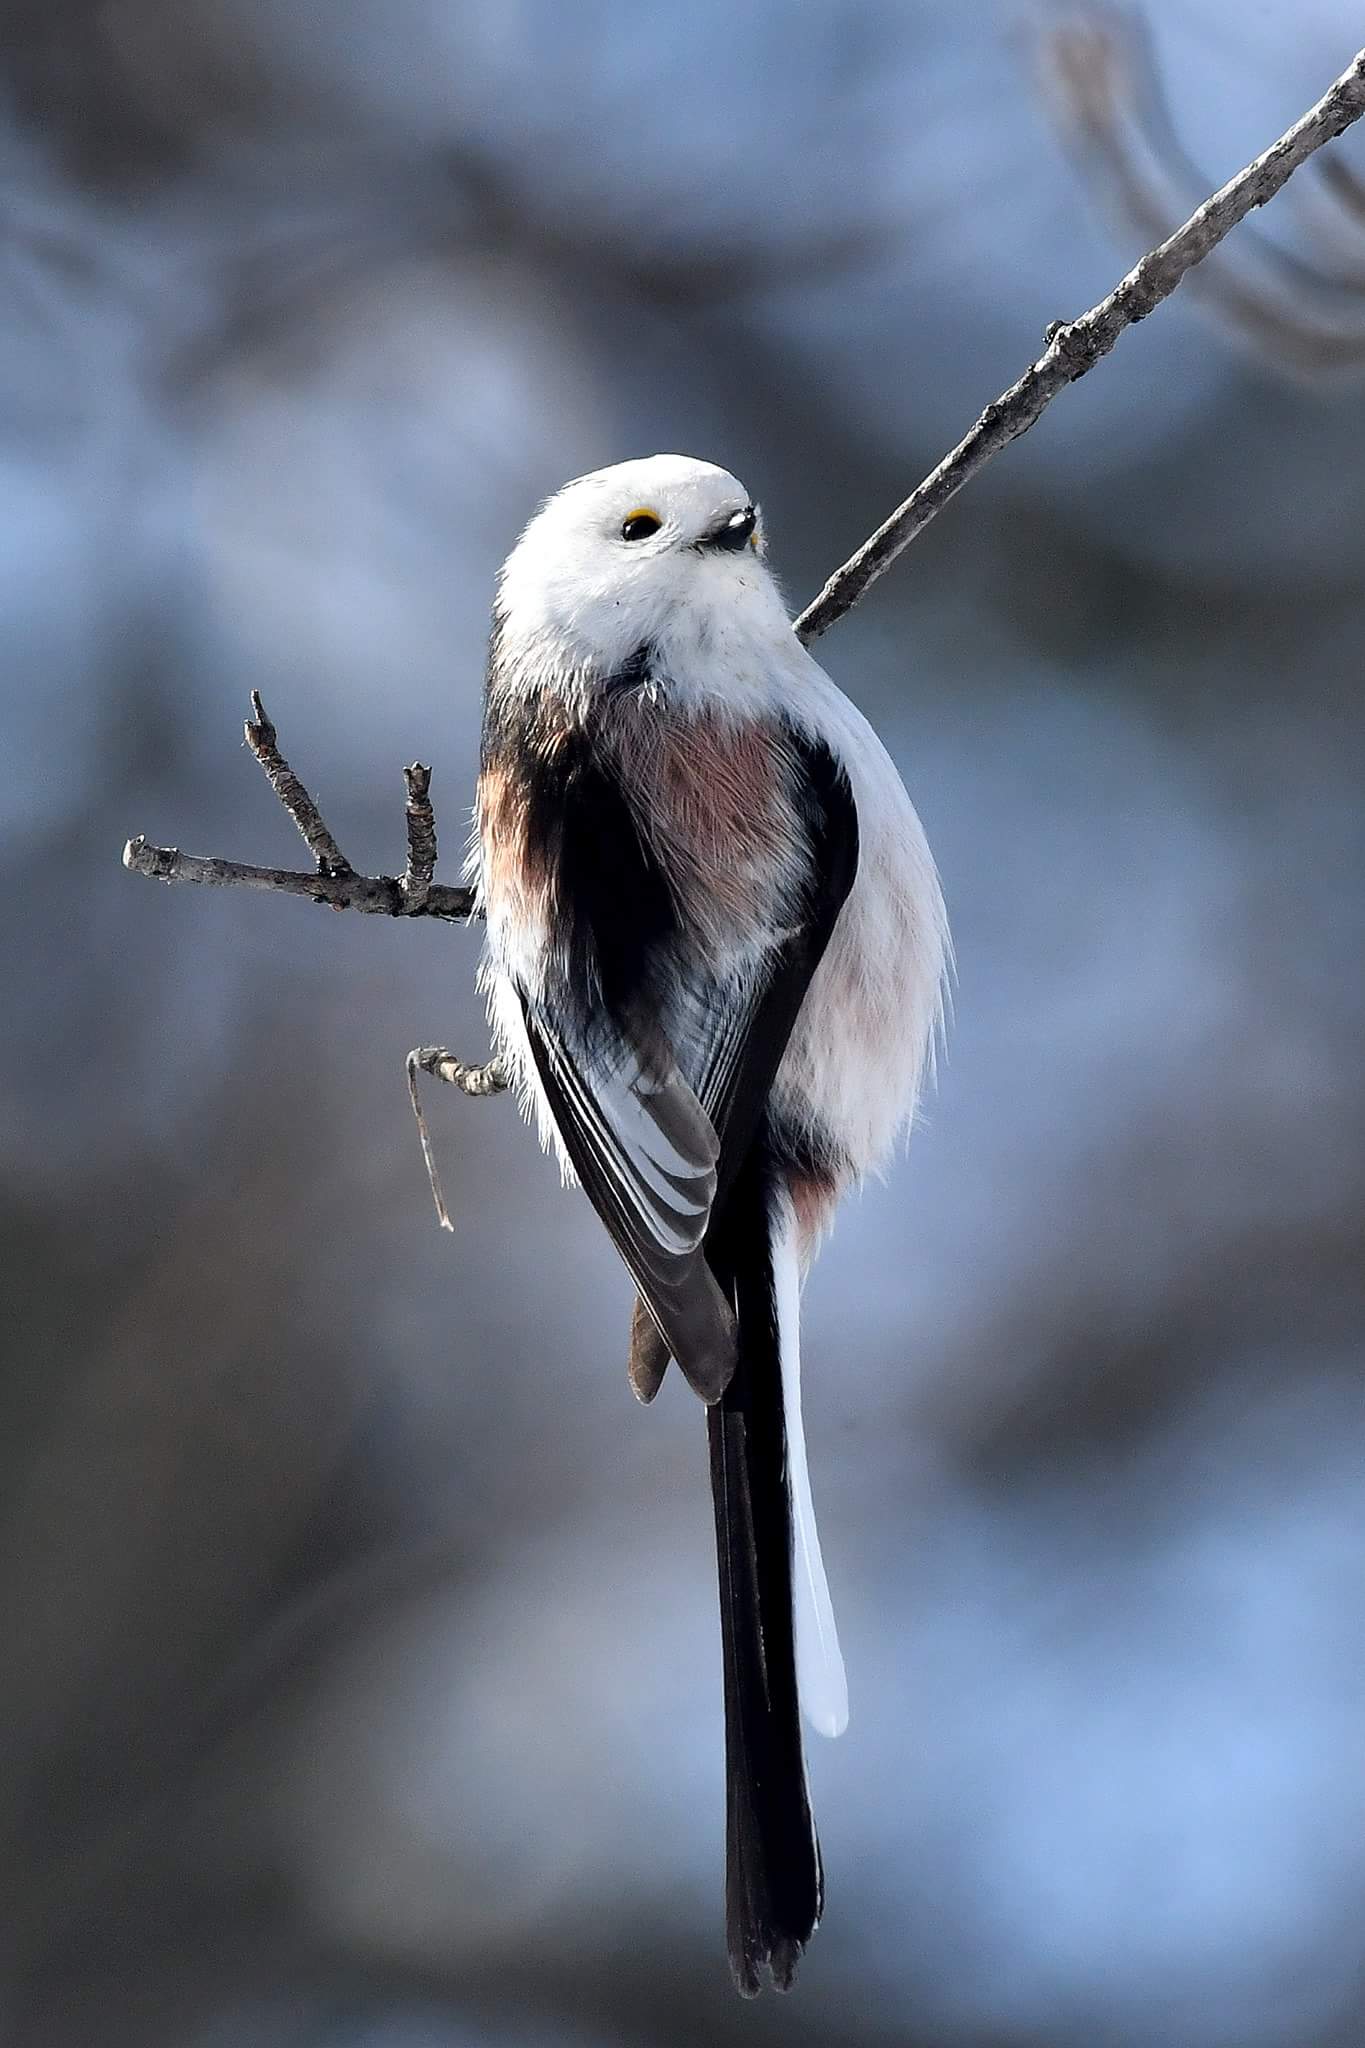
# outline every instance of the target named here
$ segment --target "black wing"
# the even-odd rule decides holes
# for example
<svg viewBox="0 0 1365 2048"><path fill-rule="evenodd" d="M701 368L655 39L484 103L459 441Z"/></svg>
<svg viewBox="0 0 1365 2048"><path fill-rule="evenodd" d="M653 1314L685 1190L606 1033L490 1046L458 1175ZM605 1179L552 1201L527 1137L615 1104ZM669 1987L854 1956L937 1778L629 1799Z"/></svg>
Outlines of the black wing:
<svg viewBox="0 0 1365 2048"><path fill-rule="evenodd" d="M617 1245L662 1336L696 1391L709 1403L719 1398L733 1371L735 1359L734 1319L704 1259L702 1246L716 1195L719 1142L714 1126L676 1066L661 1076L623 1039L596 1026L591 1054L574 1046L564 1024L547 1006L522 1000L531 1051L560 1137L582 1184Z"/></svg>
<svg viewBox="0 0 1365 2048"><path fill-rule="evenodd" d="M723 1201L758 1131L771 1089L811 982L858 872L859 836L857 812L846 771L823 743L792 727L786 738L796 766L796 791L810 846L810 860L801 912L780 947L773 968L746 1021L738 1051L718 1077L722 1084L714 1096L706 1086L700 1091L722 1138L718 1175L718 1201Z"/></svg>
<svg viewBox="0 0 1365 2048"><path fill-rule="evenodd" d="M673 1047L661 1043L655 1026L666 976L677 999L677 963L688 950L665 878L639 833L617 779L585 750L556 789L553 846L565 906L571 905L574 925L564 952L570 969L562 1007L522 996L531 1051L565 1150L630 1269L658 1339L651 1345L638 1315L631 1381L642 1398L651 1397L670 1352L703 1399L715 1401L729 1380L735 1357L733 1314L705 1259L705 1235L751 1145L802 1002L857 872L858 822L847 776L824 745L793 729L785 735L794 795L811 851L803 897L765 978L744 1007L695 985L688 999L686 1056L696 1087L680 1072Z"/></svg>

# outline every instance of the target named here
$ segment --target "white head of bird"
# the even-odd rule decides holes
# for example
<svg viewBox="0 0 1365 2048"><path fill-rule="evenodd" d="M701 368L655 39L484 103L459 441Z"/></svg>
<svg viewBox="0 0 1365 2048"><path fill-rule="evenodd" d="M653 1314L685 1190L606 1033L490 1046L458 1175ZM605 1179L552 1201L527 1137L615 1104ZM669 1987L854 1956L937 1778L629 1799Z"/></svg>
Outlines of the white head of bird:
<svg viewBox="0 0 1365 2048"><path fill-rule="evenodd" d="M692 645L721 657L740 650L726 641L791 639L790 622L766 560L758 512L741 481L716 465L677 455L655 455L592 472L567 484L536 512L505 564L498 585L497 615L505 653L521 666L537 645L555 647L560 661L610 674L644 644L668 642L681 652Z"/></svg>

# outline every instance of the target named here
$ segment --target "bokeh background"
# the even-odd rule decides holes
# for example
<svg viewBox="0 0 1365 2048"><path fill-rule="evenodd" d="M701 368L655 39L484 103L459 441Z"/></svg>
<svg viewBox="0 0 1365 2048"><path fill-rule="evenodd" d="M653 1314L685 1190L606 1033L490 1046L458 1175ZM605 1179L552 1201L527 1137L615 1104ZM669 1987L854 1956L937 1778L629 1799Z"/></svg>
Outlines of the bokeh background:
<svg viewBox="0 0 1365 2048"><path fill-rule="evenodd" d="M402 862L401 763L430 759L449 880L466 832L494 570L540 496L583 468L661 448L720 458L763 500L783 581L797 605L1038 350L1044 325L1097 299L1152 237L1316 99L1361 40L1347 0L1154 0L1146 12L853 1L656 8L550 0L9 0L0 45L0 502L4 1403L0 1457L0 2039L19 2048L593 2048L697 2041L970 2048L1357 2048L1365 2025L1365 432L1365 151L1349 136L956 503L821 650L895 751L941 862L961 966L951 1052L908 1159L848 1212L808 1291L809 1436L854 1696L850 1732L811 1754L829 1909L794 1996L741 2007L723 1964L720 1667L700 1415L676 1383L643 1412L623 1376L630 1288L583 1200L566 1197L510 1105L431 1096L456 1234L436 1231L401 1072L414 1042L482 1052L474 932L331 915L300 902L155 887L119 867L127 835L286 865L302 852L239 738L252 685L357 866Z"/></svg>

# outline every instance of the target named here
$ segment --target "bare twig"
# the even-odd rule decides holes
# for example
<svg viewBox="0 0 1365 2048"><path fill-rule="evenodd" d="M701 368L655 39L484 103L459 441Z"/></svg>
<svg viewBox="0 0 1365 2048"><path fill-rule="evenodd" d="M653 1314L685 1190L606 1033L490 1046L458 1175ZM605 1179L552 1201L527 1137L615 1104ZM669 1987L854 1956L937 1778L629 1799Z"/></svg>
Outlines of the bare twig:
<svg viewBox="0 0 1365 2048"><path fill-rule="evenodd" d="M1049 0L1034 39L1044 106L1086 180L1122 228L1146 247L1165 238L1208 189L1208 180L1184 148L1166 99L1150 26L1141 10L1114 0ZM1365 242L1336 186L1337 159L1326 151L1315 158L1316 184L1306 179L1294 189L1305 200L1318 242L1330 233L1334 245L1331 270L1259 233L1244 231L1190 277L1190 285L1222 319L1286 374L1309 377L1356 370L1365 362Z"/></svg>
<svg viewBox="0 0 1365 2048"><path fill-rule="evenodd" d="M400 884L407 914L418 915L427 907L438 850L434 814L429 794L432 769L426 765L414 763L404 769L407 797L406 812L408 847L407 863Z"/></svg>
<svg viewBox="0 0 1365 2048"><path fill-rule="evenodd" d="M1145 256L1108 296L1074 321L1054 323L1047 333L1048 348L1012 387L985 409L971 431L834 575L794 624L799 637L808 644L844 615L949 501L992 458L1035 423L1058 392L1081 377L1113 349L1122 332L1151 313L1248 213L1273 197L1301 164L1365 113L1365 54L1363 50L1323 97L1273 145L1214 194L1174 234Z"/></svg>
<svg viewBox="0 0 1365 2048"><path fill-rule="evenodd" d="M468 888L432 884L421 910L412 908L397 877L364 877L349 869L340 876L280 869L182 853L179 849L151 844L140 834L126 843L122 858L128 871L169 883L184 883L212 887L239 887L298 896L339 909L398 917L419 915L462 924L474 916L474 892Z"/></svg>
<svg viewBox="0 0 1365 2048"><path fill-rule="evenodd" d="M501 1061L495 1058L482 1065L469 1065L459 1060L444 1047L418 1047L408 1053L406 1063L408 1089L440 1227L448 1231L453 1229L449 1215L420 1099L417 1075L420 1071L459 1088L465 1095L483 1098L503 1092L509 1087L509 1077Z"/></svg>
<svg viewBox="0 0 1365 2048"><path fill-rule="evenodd" d="M345 877L354 871L340 850L314 802L278 749L276 730L265 711L259 691L251 690L251 700L254 717L246 722L244 732L247 745L263 769L277 797L292 819L317 863L319 873L324 876Z"/></svg>
<svg viewBox="0 0 1365 2048"><path fill-rule="evenodd" d="M243 887L295 895L339 909L394 916L427 916L451 922L467 922L475 913L474 890L435 884L432 879L437 850L435 821L429 794L431 770L418 762L405 769L408 858L403 878L360 876L341 853L314 800L279 751L276 730L265 712L259 692L251 691L253 717L245 726L246 742L318 862L317 871L308 873L185 854L177 849L149 844L141 834L125 843L122 862L130 871L161 881L215 887Z"/></svg>

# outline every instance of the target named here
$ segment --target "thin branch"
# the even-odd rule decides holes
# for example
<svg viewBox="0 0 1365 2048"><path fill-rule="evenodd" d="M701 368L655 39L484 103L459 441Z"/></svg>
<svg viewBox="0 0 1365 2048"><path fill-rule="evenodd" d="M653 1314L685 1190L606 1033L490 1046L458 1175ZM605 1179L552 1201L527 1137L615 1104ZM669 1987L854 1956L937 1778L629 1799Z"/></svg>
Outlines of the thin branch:
<svg viewBox="0 0 1365 2048"><path fill-rule="evenodd" d="M466 922L475 915L475 892L470 888L439 885L431 880L437 854L436 826L430 796L431 769L417 762L405 769L408 859L402 878L360 876L339 849L314 800L280 752L276 730L265 711L259 692L251 691L253 718L244 725L246 742L319 865L311 874L182 853L179 849L150 845L141 834L125 843L122 863L132 872L163 881L213 887L243 887L295 895L339 909L394 916L427 916L451 922Z"/></svg>
<svg viewBox="0 0 1365 2048"><path fill-rule="evenodd" d="M1250 211L1271 199L1309 156L1365 114L1365 54L1363 50L1323 97L1275 143L1201 205L1185 224L1137 264L1108 296L1074 321L1054 323L1047 333L1048 348L1012 387L985 409L970 432L838 571L794 623L799 636L807 645L848 612L945 505L992 458L1034 424L1059 391L1080 378L1113 349L1122 332L1153 311Z"/></svg>
<svg viewBox="0 0 1365 2048"><path fill-rule="evenodd" d="M1052 0L1034 37L1043 102L1067 149L1122 231L1134 234L1139 248L1161 241L1207 192L1209 180L1184 148L1167 102L1149 22L1138 9L1110 0ZM1334 229L1333 268L1325 270L1308 257L1248 228L1189 278L1189 290L1286 374L1312 378L1358 369L1365 360L1365 245L1355 248L1345 269L1340 259L1342 234L1352 232L1347 207L1331 198L1331 152L1315 158L1316 184L1308 177L1295 187L1317 225L1316 239Z"/></svg>
<svg viewBox="0 0 1365 2048"><path fill-rule="evenodd" d="M467 1096L482 1098L504 1092L509 1086L509 1076L501 1060L494 1058L482 1065L470 1065L459 1060L444 1047L418 1047L408 1053L406 1063L408 1089L440 1228L453 1231L419 1094L418 1075L419 1071L457 1087Z"/></svg>
<svg viewBox="0 0 1365 2048"><path fill-rule="evenodd" d="M140 834L126 843L122 858L128 871L159 881L214 887L239 887L298 896L337 909L392 916L423 916L450 922L465 923L475 915L473 889L432 884L420 909L412 908L399 878L362 876L349 869L341 875L293 871L183 853L179 849L151 844Z"/></svg>
<svg viewBox="0 0 1365 2048"><path fill-rule="evenodd" d="M400 886L408 915L420 914L426 907L431 893L433 873L438 853L435 819L430 797L431 766L414 763L404 769L407 798L406 811L408 855Z"/></svg>
<svg viewBox="0 0 1365 2048"><path fill-rule="evenodd" d="M292 819L316 861L320 875L342 877L354 873L321 816L317 806L278 749L276 729L267 716L258 690L250 691L254 717L244 727L245 742L262 767L276 795Z"/></svg>

